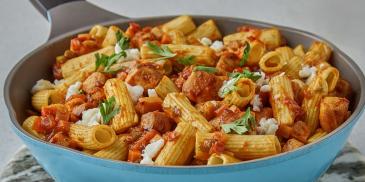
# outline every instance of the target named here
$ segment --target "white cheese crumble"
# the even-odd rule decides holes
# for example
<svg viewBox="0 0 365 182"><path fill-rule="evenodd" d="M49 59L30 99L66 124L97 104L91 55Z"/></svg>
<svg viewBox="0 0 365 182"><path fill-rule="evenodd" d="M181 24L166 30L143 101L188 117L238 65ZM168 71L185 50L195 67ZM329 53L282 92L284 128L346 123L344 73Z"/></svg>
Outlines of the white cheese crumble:
<svg viewBox="0 0 365 182"><path fill-rule="evenodd" d="M270 92L271 91L271 87L268 85L264 85L260 87L260 92Z"/></svg>
<svg viewBox="0 0 365 182"><path fill-rule="evenodd" d="M263 106L262 101L261 103L261 99L257 93L253 98L250 103L253 107L253 111L259 112Z"/></svg>
<svg viewBox="0 0 365 182"><path fill-rule="evenodd" d="M158 97L158 96L155 89L148 89L147 92L149 97Z"/></svg>
<svg viewBox="0 0 365 182"><path fill-rule="evenodd" d="M279 76L284 76L285 74L285 72L282 72L282 74L281 72Z"/></svg>
<svg viewBox="0 0 365 182"><path fill-rule="evenodd" d="M258 130L259 134L270 135L274 135L276 132L278 128L278 123L275 118L271 118L267 119L266 118L262 118L259 122L260 127L257 127L257 132Z"/></svg>
<svg viewBox="0 0 365 182"><path fill-rule="evenodd" d="M205 46L210 46L212 44L212 40L208 39L210 38L204 37L200 40L200 43Z"/></svg>
<svg viewBox="0 0 365 182"><path fill-rule="evenodd" d="M44 90L54 89L55 87L55 85L51 83L51 82L47 80L41 79L40 81L39 79L33 87L32 86L31 93L34 94L39 91Z"/></svg>
<svg viewBox="0 0 365 182"><path fill-rule="evenodd" d="M299 70L299 74L300 78L307 78L316 73L316 67L309 67L308 65L304 65L300 71Z"/></svg>
<svg viewBox="0 0 365 182"><path fill-rule="evenodd" d="M142 152L142 156L143 158L140 162L140 164L148 164L153 165L154 163L152 159L155 157L162 148L164 145L164 141L162 138L160 139L149 144L148 144Z"/></svg>
<svg viewBox="0 0 365 182"><path fill-rule="evenodd" d="M256 72L253 74L257 75L261 75L261 77L256 81L256 85L262 87L260 86L267 85L269 83L269 79L265 79L266 76L264 72L260 71L261 72Z"/></svg>
<svg viewBox="0 0 365 182"><path fill-rule="evenodd" d="M223 49L224 45L223 47L223 42L221 41L214 41L212 45L209 47L211 48L217 52L219 52Z"/></svg>
<svg viewBox="0 0 365 182"><path fill-rule="evenodd" d="M55 79L53 83L53 84L57 86L58 85L62 84L65 80L63 79L59 80Z"/></svg>
<svg viewBox="0 0 365 182"><path fill-rule="evenodd" d="M219 97L224 98L225 94L231 92L229 91L233 91L235 89L235 85L238 79L237 78L233 78L227 81L224 81L221 88L219 89L218 94Z"/></svg>
<svg viewBox="0 0 365 182"><path fill-rule="evenodd" d="M123 57L123 56L117 61L119 62L123 62L132 61L140 58L140 53L138 49L134 48L130 49L126 49L125 51L126 53L126 57ZM114 48L115 53L117 54L121 52L122 52L122 50L119 45L120 44L116 44Z"/></svg>
<svg viewBox="0 0 365 182"><path fill-rule="evenodd" d="M99 108L92 108L94 109L89 109L82 112L82 119L76 122L76 124L84 125L89 126L99 125L101 123L102 119L102 117Z"/></svg>
<svg viewBox="0 0 365 182"><path fill-rule="evenodd" d="M80 83L82 82L77 82L72 85L70 85L67 91L66 98L66 100L73 95L78 94L82 84Z"/></svg>
<svg viewBox="0 0 365 182"><path fill-rule="evenodd" d="M142 97L144 90L145 89L141 86L140 85L132 86L127 83L125 83L127 87L129 94L133 102L136 103L140 97Z"/></svg>

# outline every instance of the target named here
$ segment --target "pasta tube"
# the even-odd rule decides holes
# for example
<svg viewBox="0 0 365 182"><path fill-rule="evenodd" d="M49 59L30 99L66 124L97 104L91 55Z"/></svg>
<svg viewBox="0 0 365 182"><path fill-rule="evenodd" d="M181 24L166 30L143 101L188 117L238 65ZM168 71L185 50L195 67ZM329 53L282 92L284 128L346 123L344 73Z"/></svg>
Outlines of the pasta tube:
<svg viewBox="0 0 365 182"><path fill-rule="evenodd" d="M132 100L130 96L127 88L124 82L118 79L114 78L110 79L105 83L104 88L107 98L110 98L114 96L116 100L116 102L120 107L120 112L115 116L114 117L111 122L111 127L117 132L115 133L119 133L123 132L132 126L136 125L138 122L138 116L135 110L135 108Z"/></svg>
<svg viewBox="0 0 365 182"><path fill-rule="evenodd" d="M309 138L307 142L310 143L312 143L318 140L328 134L326 133L328 132L323 131L320 127L319 129L317 129L315 133Z"/></svg>
<svg viewBox="0 0 365 182"><path fill-rule="evenodd" d="M192 21L192 17L185 15L177 17L170 21L162 25L162 31L164 32L168 32L172 30L178 30L184 33L184 35L186 35L194 30L195 30L196 26L193 20Z"/></svg>
<svg viewBox="0 0 365 182"><path fill-rule="evenodd" d="M80 82L84 81L87 78L88 74L82 71L79 71L69 77L66 78L62 80L60 84L56 85L55 89L59 91L60 93L65 94L69 86L79 81Z"/></svg>
<svg viewBox="0 0 365 182"><path fill-rule="evenodd" d="M251 101L255 94L256 85L251 79L245 78L240 78L237 82L235 86L236 86L237 90L233 91L225 96L223 101L230 105L235 105L240 108L243 108Z"/></svg>
<svg viewBox="0 0 365 182"><path fill-rule="evenodd" d="M276 28L269 28L271 29L266 29L262 30L260 36L259 35L259 40L263 42L268 50L273 50L283 44L284 41L281 35L279 30Z"/></svg>
<svg viewBox="0 0 365 182"><path fill-rule="evenodd" d="M223 165L227 164L240 162L240 160L236 158L226 154L217 154L215 153L211 155L208 160L207 165L219 165L223 164Z"/></svg>
<svg viewBox="0 0 365 182"><path fill-rule="evenodd" d="M166 145L165 145L156 159L155 162L156 165L183 165L187 163L191 157L193 153L195 145L195 138L196 130L192 125L191 123L187 122L180 122L177 126L174 131L175 135L177 135L177 138L172 141L167 141Z"/></svg>
<svg viewBox="0 0 365 182"><path fill-rule="evenodd" d="M95 70L95 63L96 59L95 55L96 53L108 55L108 56L114 53L114 47L112 46L108 46L106 47L101 49L75 58L73 58L69 60L64 64L62 65L61 70L62 74L64 78L70 77L71 75L75 74L81 70L84 69L84 71L86 71L91 72Z"/></svg>
<svg viewBox="0 0 365 182"><path fill-rule="evenodd" d="M24 130L25 130L32 135L38 138L44 140L46 136L41 133L39 133L33 129L33 126L34 122L38 119L42 119L38 116L32 116L28 117L23 123L22 126Z"/></svg>
<svg viewBox="0 0 365 182"><path fill-rule="evenodd" d="M64 101L64 94L60 93L62 92L58 90L41 90L33 95L32 98L32 106L37 110L39 111L43 108L41 107L47 106L51 104L62 103L60 102Z"/></svg>
<svg viewBox="0 0 365 182"><path fill-rule="evenodd" d="M209 132L213 130L212 126L197 109L193 106L185 95L181 93L169 93L164 100L163 105L163 109L167 112L172 113L172 115L175 115L174 119L177 123L184 122L188 122L190 123L200 131L207 132Z"/></svg>
<svg viewBox="0 0 365 182"><path fill-rule="evenodd" d="M266 52L266 48L264 44L262 42L255 40L249 42L250 46L250 50L248 59L246 64L250 66L254 66L258 65L261 58L265 53Z"/></svg>
<svg viewBox="0 0 365 182"><path fill-rule="evenodd" d="M97 157L109 159L116 160L120 160L125 161L127 157L128 153L128 144L124 141L123 137L118 137L114 143L108 147L101 150L93 154L93 155Z"/></svg>
<svg viewBox="0 0 365 182"><path fill-rule="evenodd" d="M166 44L170 50L178 55L174 57L177 59L182 58L183 58L187 56L194 56L195 64L200 65L210 66L214 66L216 62L216 57L215 52L214 50L210 48L205 46L191 45L182 45ZM155 54L149 49L147 45L143 45L141 48L141 55L142 59L150 59L162 57L160 56Z"/></svg>
<svg viewBox="0 0 365 182"><path fill-rule="evenodd" d="M185 39L184 33L178 30L171 30L173 31L169 31L168 34L172 41L172 44L186 44L186 37Z"/></svg>
<svg viewBox="0 0 365 182"><path fill-rule="evenodd" d="M217 26L214 21L215 20L210 19L203 23L194 31L190 34L189 33L188 39L189 43L194 44L199 43L199 39L200 40L205 37L210 39L211 40L217 40L222 38L222 36Z"/></svg>
<svg viewBox="0 0 365 182"><path fill-rule="evenodd" d="M275 49L275 51L279 53L286 62L290 62L288 61L294 56L294 52L293 52L292 48L285 46L284 47L280 47Z"/></svg>
<svg viewBox="0 0 365 182"><path fill-rule="evenodd" d="M340 74L338 70L334 67L330 66L332 67L327 67L327 68L319 72L319 74L327 83L329 93L330 92L334 90L337 84L338 79L339 81L339 76Z"/></svg>
<svg viewBox="0 0 365 182"><path fill-rule="evenodd" d="M271 88L270 101L273 110L273 114L275 118L279 123L281 125L289 125L289 126L293 125L295 118L297 114L297 109L301 109L300 108L296 103L294 100L294 95L292 87L291 82L287 76L283 75L277 75L270 80L269 84Z"/></svg>
<svg viewBox="0 0 365 182"><path fill-rule="evenodd" d="M306 53L304 57L304 60L306 64L311 65L317 65L321 63L322 62L328 62L332 52L332 50L326 43L317 41L313 43L312 44L309 49Z"/></svg>
<svg viewBox="0 0 365 182"><path fill-rule="evenodd" d="M93 26L89 32L90 36L95 39L99 42L103 41L108 31L108 28L105 27L100 25L97 25Z"/></svg>
<svg viewBox="0 0 365 182"><path fill-rule="evenodd" d="M249 32L238 32L236 33L230 34L223 37L223 41L224 45L227 45L231 43L232 42L238 41L242 43L243 43L247 42L247 38L251 36L252 34Z"/></svg>
<svg viewBox="0 0 365 182"><path fill-rule="evenodd" d="M178 92L178 88L177 88L172 80L168 77L167 76L163 76L163 77L159 83L155 88L156 93L162 98L165 98L169 93Z"/></svg>
<svg viewBox="0 0 365 182"><path fill-rule="evenodd" d="M71 124L69 134L70 138L77 142L81 147L85 149L96 150L100 150L107 147L111 145L115 142L117 136L112 128L106 125L85 126L86 125Z"/></svg>
<svg viewBox="0 0 365 182"><path fill-rule="evenodd" d="M319 108L322 97L328 94L328 88L327 83L322 77L318 76L316 76L315 80L312 82L310 84L306 90L306 95L303 100L302 104L302 108L305 113L304 116L304 122L306 122L312 134L314 133L318 126L319 122Z"/></svg>
<svg viewBox="0 0 365 182"><path fill-rule="evenodd" d="M300 79L299 74L299 72L302 68L303 60L304 59L298 56L294 56L289 60L288 60L287 64L284 66L282 71L284 71L289 78L294 79Z"/></svg>
<svg viewBox="0 0 365 182"><path fill-rule="evenodd" d="M229 134L225 134L225 139L224 150L233 153L234 157L243 160L247 160L265 157L277 154L281 152L281 148L280 143L278 139L275 135L245 135ZM205 133L197 132L196 136L195 153L195 158L202 160L206 160L205 155L206 157L206 152L202 151L204 143L204 141L212 139L216 133Z"/></svg>
<svg viewBox="0 0 365 182"><path fill-rule="evenodd" d="M294 55L301 57L304 57L305 53L304 46L301 44L300 44L296 46L293 50Z"/></svg>
<svg viewBox="0 0 365 182"><path fill-rule="evenodd" d="M123 33L123 32L119 27L115 26L110 26L106 33L105 37L102 43L102 47L114 46L116 44L117 40L116 33L119 32Z"/></svg>
<svg viewBox="0 0 365 182"><path fill-rule="evenodd" d="M261 69L262 70L267 73L274 73L280 71L287 63L280 53L276 51L272 51L267 53L260 59L259 65Z"/></svg>

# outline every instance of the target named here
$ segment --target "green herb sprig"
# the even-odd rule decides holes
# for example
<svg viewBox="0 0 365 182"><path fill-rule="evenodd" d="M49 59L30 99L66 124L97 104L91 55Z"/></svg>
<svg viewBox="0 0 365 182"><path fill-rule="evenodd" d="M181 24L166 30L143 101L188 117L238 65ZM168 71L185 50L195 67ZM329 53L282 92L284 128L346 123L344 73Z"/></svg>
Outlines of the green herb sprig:
<svg viewBox="0 0 365 182"><path fill-rule="evenodd" d="M189 56L187 56L177 59L177 62L183 65L187 65L185 66L195 64L195 56L191 55Z"/></svg>
<svg viewBox="0 0 365 182"><path fill-rule="evenodd" d="M147 46L153 53L154 54L161 56L163 57L157 58L156 59L156 60L167 59L167 58L171 58L176 56L176 54L171 51L168 47L169 46L163 45L161 47L157 45L150 42L147 42L146 44Z"/></svg>
<svg viewBox="0 0 365 182"><path fill-rule="evenodd" d="M260 74L256 74L253 72L248 71L250 70L245 69L242 73L238 72L231 73L229 74L230 80L226 81L220 89L218 93L218 94L222 99L226 95L233 91L237 91L237 87L235 86L238 80L242 78L248 78L256 82L257 80L261 78L261 76Z"/></svg>
<svg viewBox="0 0 365 182"><path fill-rule="evenodd" d="M200 66L196 66L195 68L194 66L194 71L203 71L209 73L216 73L218 70L214 67Z"/></svg>
<svg viewBox="0 0 365 182"><path fill-rule="evenodd" d="M245 69L241 72L243 73L237 72L231 73L230 72L229 77L234 78L240 77L241 78L248 78L254 81L256 81L261 78L261 74L255 74L255 73L248 70L249 69Z"/></svg>
<svg viewBox="0 0 365 182"><path fill-rule="evenodd" d="M243 55L239 63L239 66L243 66L247 61L249 57L250 49L251 49L250 44L246 42L245 47L243 51Z"/></svg>
<svg viewBox="0 0 365 182"><path fill-rule="evenodd" d="M111 97L99 105L99 109L103 119L103 124L108 124L113 117L117 114L118 114L120 110L118 106L116 105L116 101L114 96L112 97Z"/></svg>
<svg viewBox="0 0 365 182"><path fill-rule="evenodd" d="M252 129L252 127L256 125L255 121L255 117L251 114L250 109L250 107L249 106L246 110L244 115L239 119L231 123L229 123L221 125L221 127L225 133L231 133L232 131L238 134L242 135L248 131Z"/></svg>

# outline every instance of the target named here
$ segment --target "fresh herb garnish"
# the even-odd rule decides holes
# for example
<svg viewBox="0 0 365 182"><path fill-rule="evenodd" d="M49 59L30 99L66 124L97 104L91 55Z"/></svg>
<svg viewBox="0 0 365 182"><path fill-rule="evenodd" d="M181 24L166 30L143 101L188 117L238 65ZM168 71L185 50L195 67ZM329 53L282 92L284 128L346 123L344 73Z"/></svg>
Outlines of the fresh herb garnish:
<svg viewBox="0 0 365 182"><path fill-rule="evenodd" d="M126 37L119 31L117 32L116 33L117 43L122 50L125 50L129 48L129 42L130 42L128 37Z"/></svg>
<svg viewBox="0 0 365 182"><path fill-rule="evenodd" d="M111 119L120 111L119 107L116 105L116 101L114 96L112 97L111 97L99 105L99 109L103 119L103 124L108 124Z"/></svg>
<svg viewBox="0 0 365 182"><path fill-rule="evenodd" d="M176 54L171 51L168 47L169 46L163 45L160 47L157 45L150 42L147 42L146 44L147 46L154 54L162 56L163 57L157 59L162 59L171 58L176 56Z"/></svg>
<svg viewBox="0 0 365 182"><path fill-rule="evenodd" d="M250 109L250 107L249 106L246 110L244 115L239 119L231 123L221 125L222 128L225 133L229 133L232 131L234 131L236 133L241 135L248 131L252 129L253 126L255 126L255 117L251 114Z"/></svg>
<svg viewBox="0 0 365 182"><path fill-rule="evenodd" d="M257 74L254 72L250 72L249 70L245 69L244 69L242 73L239 72L229 73L229 77L234 78L240 77L241 78L248 78L254 81L256 81L261 78L261 74Z"/></svg>
<svg viewBox="0 0 365 182"><path fill-rule="evenodd" d="M246 42L245 47L243 51L243 54L241 59L239 63L239 66L243 66L247 61L249 57L250 49L251 49L250 44Z"/></svg>
<svg viewBox="0 0 365 182"><path fill-rule="evenodd" d="M200 66L196 66L195 68L194 66L194 71L203 71L209 73L213 73L217 72L217 69L214 67Z"/></svg>
<svg viewBox="0 0 365 182"><path fill-rule="evenodd" d="M104 68L103 72L108 73L113 73L119 70L112 70L110 69L112 65L113 65L123 56L125 56L125 52L121 52L117 54L115 54L115 53L110 56L109 56L102 54L101 55L98 53L95 54L96 60L95 65L96 63L96 70L101 66L105 67Z"/></svg>
<svg viewBox="0 0 365 182"><path fill-rule="evenodd" d="M190 56L186 56L178 59L178 61L177 59L178 63L185 65L191 65L195 63L195 56L191 55Z"/></svg>

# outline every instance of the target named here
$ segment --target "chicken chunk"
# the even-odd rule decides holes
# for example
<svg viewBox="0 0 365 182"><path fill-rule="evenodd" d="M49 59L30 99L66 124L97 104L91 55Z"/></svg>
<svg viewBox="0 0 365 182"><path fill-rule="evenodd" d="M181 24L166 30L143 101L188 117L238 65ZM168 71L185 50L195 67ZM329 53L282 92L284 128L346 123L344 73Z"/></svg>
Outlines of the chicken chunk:
<svg viewBox="0 0 365 182"><path fill-rule="evenodd" d="M212 74L202 71L194 71L184 83L182 88L182 92L192 101L196 103L199 103L211 100L219 100L218 93L218 91L222 85L223 81L216 76Z"/></svg>
<svg viewBox="0 0 365 182"><path fill-rule="evenodd" d="M156 64L152 62L139 62L129 73L125 80L128 84L135 85L141 85L145 90L155 88L158 84L159 82L162 78L164 74L164 70L162 66L158 64Z"/></svg>
<svg viewBox="0 0 365 182"><path fill-rule="evenodd" d="M216 116L216 115L215 111L223 104L222 101L208 101L206 102L197 104L196 107L199 112L208 120L210 120Z"/></svg>
<svg viewBox="0 0 365 182"><path fill-rule="evenodd" d="M334 97L326 97L322 99L320 106L320 113L319 115L320 125L326 132L330 132L335 129L340 125L348 118L349 114L348 108L349 106L349 102L346 98Z"/></svg>
<svg viewBox="0 0 365 182"><path fill-rule="evenodd" d="M161 133L164 133L170 131L172 126L173 121L166 113L162 112L154 111L155 112L150 112L142 115L141 120L141 127L147 130L151 130L153 129Z"/></svg>
<svg viewBox="0 0 365 182"><path fill-rule="evenodd" d="M216 67L221 75L226 75L227 72L231 72L238 66L240 61L236 54L228 52L225 52L220 58L216 66Z"/></svg>
<svg viewBox="0 0 365 182"><path fill-rule="evenodd" d="M181 90L183 86L183 85L187 79L188 79L191 74L193 70L193 66L188 66L190 67L186 67L183 69L184 70L178 73L178 78L174 81L176 86Z"/></svg>
<svg viewBox="0 0 365 182"><path fill-rule="evenodd" d="M135 108L136 108L136 110L139 114L143 114L154 111L162 111L162 102L163 102L161 98L157 97L145 97L138 99L138 102Z"/></svg>
<svg viewBox="0 0 365 182"><path fill-rule="evenodd" d="M103 73L97 72L93 72L82 84L82 90L86 92L86 93L90 93L93 92L95 87L103 87L107 79L105 75Z"/></svg>
<svg viewBox="0 0 365 182"><path fill-rule="evenodd" d="M291 151L300 147L304 145L305 144L293 138L291 139L289 139L283 147L282 150L282 152L286 152Z"/></svg>

